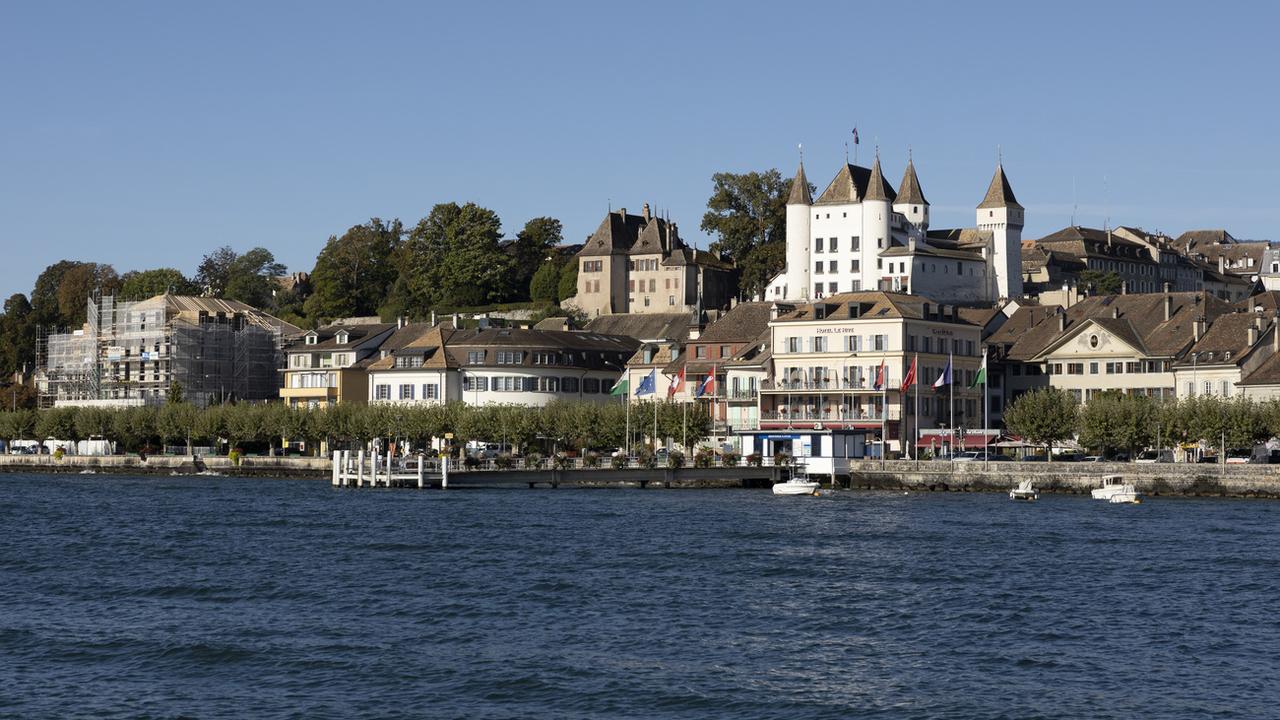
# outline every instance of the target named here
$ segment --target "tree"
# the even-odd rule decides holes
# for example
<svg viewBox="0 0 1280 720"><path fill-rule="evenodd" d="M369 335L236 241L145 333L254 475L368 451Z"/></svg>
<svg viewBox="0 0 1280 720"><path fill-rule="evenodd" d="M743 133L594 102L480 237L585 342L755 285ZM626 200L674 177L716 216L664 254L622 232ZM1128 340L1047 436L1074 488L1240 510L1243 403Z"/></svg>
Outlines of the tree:
<svg viewBox="0 0 1280 720"><path fill-rule="evenodd" d="M196 295L200 292L198 286L175 268L158 268L149 270L126 272L120 279L119 297L124 300L136 301L167 293L178 295Z"/></svg>
<svg viewBox="0 0 1280 720"><path fill-rule="evenodd" d="M1080 430L1079 439L1082 444L1104 455L1109 455L1122 448L1131 454L1138 449L1155 443L1158 409L1152 400L1146 396L1126 395L1118 391L1106 391L1095 395L1080 411Z"/></svg>
<svg viewBox="0 0 1280 720"><path fill-rule="evenodd" d="M49 266L37 277L30 301L34 315L34 322L40 325L49 326L68 325L62 321L58 300L58 290L64 275L71 269L80 265L78 261L63 260Z"/></svg>
<svg viewBox="0 0 1280 720"><path fill-rule="evenodd" d="M25 368L32 368L34 363L35 325L31 305L23 294L14 294L5 301L0 319L0 376L7 380L14 373Z"/></svg>
<svg viewBox="0 0 1280 720"><path fill-rule="evenodd" d="M201 287L204 293L214 297L222 297L230 279L232 265L238 257L236 251L229 246L223 246L203 256L202 260L197 269L195 280L196 284Z"/></svg>
<svg viewBox="0 0 1280 720"><path fill-rule="evenodd" d="M1079 272L1078 281L1078 286L1097 294L1111 295L1120 293L1123 289L1123 280L1115 271L1105 272L1090 269Z"/></svg>
<svg viewBox="0 0 1280 720"><path fill-rule="evenodd" d="M92 297L98 297L115 294L119 288L119 278L115 270L109 265L94 263L81 263L65 272L58 287L57 296L61 324L68 327L78 327L86 321L86 313L87 301Z"/></svg>
<svg viewBox="0 0 1280 720"><path fill-rule="evenodd" d="M508 292L513 278L515 261L499 247L501 223L495 212L473 204L442 203L438 205L410 232L399 261L401 274L396 285L396 296L388 301L390 305L401 308L416 317L422 317L432 306L459 307L482 305L502 300Z"/></svg>
<svg viewBox="0 0 1280 720"><path fill-rule="evenodd" d="M257 308L264 308L272 305L277 283L276 278L284 274L286 270L285 266L275 261L273 254L264 248L256 247L239 256L231 263L229 275L222 297L229 300L236 300Z"/></svg>
<svg viewBox="0 0 1280 720"><path fill-rule="evenodd" d="M556 303L560 300L559 287L559 280L562 270L562 264L556 258L548 258L542 262L533 275L529 285L529 298L536 302L545 302Z"/></svg>
<svg viewBox="0 0 1280 720"><path fill-rule="evenodd" d="M516 275L514 281L515 295L520 295L527 289L532 292L531 282L536 271L541 269L544 263L553 252L554 247L563 242L563 224L557 219L549 217L537 217L529 220L517 235L512 252L515 262ZM510 299L521 299L516 296Z"/></svg>
<svg viewBox="0 0 1280 720"><path fill-rule="evenodd" d="M740 286L747 296L760 294L773 276L782 271L785 265L785 253L779 254L775 249L753 263L748 259L758 248L771 243L785 243L786 202L793 181L782 177L775 168L763 172L733 173L717 173L713 175L713 192L707 203L708 212L703 215L701 229L718 237L712 248L735 260L743 269Z"/></svg>
<svg viewBox="0 0 1280 720"><path fill-rule="evenodd" d="M558 299L562 302L577 295L577 283L579 267L576 258L574 261L565 263L560 270L558 284Z"/></svg>
<svg viewBox="0 0 1280 720"><path fill-rule="evenodd" d="M1070 394L1058 388L1048 387L1031 391L1018 396L1006 409L1003 416L1008 430L1032 443L1045 445L1051 457L1052 444L1071 437L1077 428L1079 408Z"/></svg>
<svg viewBox="0 0 1280 720"><path fill-rule="evenodd" d="M369 222L349 228L341 237L331 236L317 258L311 277L312 292L305 302L305 314L311 317L330 319L342 317L369 316L378 313L397 278L397 257L404 229L398 219L385 224L380 218L372 218Z"/></svg>

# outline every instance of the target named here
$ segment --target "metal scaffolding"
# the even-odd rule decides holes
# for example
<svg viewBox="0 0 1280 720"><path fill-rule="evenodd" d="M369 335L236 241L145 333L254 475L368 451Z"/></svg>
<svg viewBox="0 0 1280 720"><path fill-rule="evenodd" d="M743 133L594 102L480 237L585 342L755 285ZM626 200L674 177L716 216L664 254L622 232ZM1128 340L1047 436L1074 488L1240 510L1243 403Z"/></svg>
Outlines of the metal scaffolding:
<svg viewBox="0 0 1280 720"><path fill-rule="evenodd" d="M269 400L278 396L283 343L299 329L241 303L206 298L161 295L143 301L118 303L109 295L97 303L89 300L85 327L75 332L41 334L38 346L41 357L40 397L42 405L67 404L137 405L163 402L175 382L181 389L185 400L201 406L236 400Z"/></svg>

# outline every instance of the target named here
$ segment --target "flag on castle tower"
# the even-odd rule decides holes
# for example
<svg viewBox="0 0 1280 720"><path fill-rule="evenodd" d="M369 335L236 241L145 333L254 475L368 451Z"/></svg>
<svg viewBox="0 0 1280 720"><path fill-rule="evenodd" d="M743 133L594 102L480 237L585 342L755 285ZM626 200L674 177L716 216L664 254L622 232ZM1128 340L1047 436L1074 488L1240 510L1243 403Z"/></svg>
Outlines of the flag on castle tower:
<svg viewBox="0 0 1280 720"><path fill-rule="evenodd" d="M858 131L856 125L852 132L854 145L859 145L859 136Z"/></svg>

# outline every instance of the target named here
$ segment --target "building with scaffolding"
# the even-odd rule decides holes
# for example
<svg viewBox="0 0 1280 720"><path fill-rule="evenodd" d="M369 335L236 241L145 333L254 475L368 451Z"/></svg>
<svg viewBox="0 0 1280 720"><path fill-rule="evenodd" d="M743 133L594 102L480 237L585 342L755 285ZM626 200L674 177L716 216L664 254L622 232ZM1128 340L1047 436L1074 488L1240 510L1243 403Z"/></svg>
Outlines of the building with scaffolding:
<svg viewBox="0 0 1280 720"><path fill-rule="evenodd" d="M38 384L41 406L76 405L124 406L162 403L175 383L185 400L201 406L229 401L269 400L278 397L284 345L304 331L241 302L165 294L134 302L116 302L113 296L88 301L86 322L81 329L68 332L40 332L38 340Z"/></svg>

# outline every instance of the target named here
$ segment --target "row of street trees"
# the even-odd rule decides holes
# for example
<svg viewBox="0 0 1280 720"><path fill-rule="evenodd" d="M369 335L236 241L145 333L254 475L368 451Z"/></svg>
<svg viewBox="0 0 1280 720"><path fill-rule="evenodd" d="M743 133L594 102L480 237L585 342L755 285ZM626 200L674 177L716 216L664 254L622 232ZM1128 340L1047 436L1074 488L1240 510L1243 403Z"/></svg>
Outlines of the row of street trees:
<svg viewBox="0 0 1280 720"><path fill-rule="evenodd" d="M341 446L359 446L378 438L387 441L406 441L416 448L424 448L434 439L452 432L455 445L475 441L500 444L519 453L530 446L565 449L612 448L639 443L653 433L655 410L653 402L632 403L630 414L631 442L627 444L628 409L620 403L563 402L537 408L515 405L472 406L459 403L426 406L342 404L323 409L291 408L283 404L233 404L200 409L187 403L118 409L70 407L0 412L0 438L11 440L84 440L98 437L116 442L122 451L133 452L169 445L186 446L188 453L194 445L221 445L228 449L256 445L275 453L282 440L305 441L313 448L322 441ZM677 403L659 402L656 409L658 437L681 443L686 436L691 447L709 437L712 422L706 411L694 405L686 409Z"/></svg>
<svg viewBox="0 0 1280 720"><path fill-rule="evenodd" d="M1176 401L1163 401L1140 395L1127 395L1117 391L1101 392L1081 407L1067 391L1054 388L1045 388L1023 394L1011 403L1003 415L1007 430L1033 443L1047 446L1072 438L1096 453L1108 455L1123 451L1132 454L1144 448L1199 444L1212 448L1246 448L1280 434L1280 400L1256 401L1240 396L1229 399L1203 395Z"/></svg>

